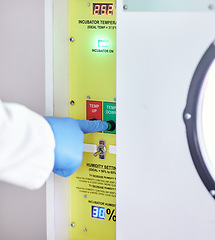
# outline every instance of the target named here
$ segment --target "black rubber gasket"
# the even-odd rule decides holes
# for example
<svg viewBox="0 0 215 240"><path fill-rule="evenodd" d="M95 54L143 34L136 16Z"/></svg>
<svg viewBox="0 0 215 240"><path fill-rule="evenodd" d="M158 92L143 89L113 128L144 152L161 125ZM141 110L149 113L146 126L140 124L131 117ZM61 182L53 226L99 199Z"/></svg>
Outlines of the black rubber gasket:
<svg viewBox="0 0 215 240"><path fill-rule="evenodd" d="M198 138L197 129L197 112L200 94L205 80L206 75L211 65L215 58L215 46L213 42L207 50L200 61L197 67L191 82L189 90L187 99L187 103L183 114L183 118L186 126L186 131L188 143L190 151L194 164L201 179L208 190L215 200L215 181L211 175L209 171L202 155L201 149Z"/></svg>

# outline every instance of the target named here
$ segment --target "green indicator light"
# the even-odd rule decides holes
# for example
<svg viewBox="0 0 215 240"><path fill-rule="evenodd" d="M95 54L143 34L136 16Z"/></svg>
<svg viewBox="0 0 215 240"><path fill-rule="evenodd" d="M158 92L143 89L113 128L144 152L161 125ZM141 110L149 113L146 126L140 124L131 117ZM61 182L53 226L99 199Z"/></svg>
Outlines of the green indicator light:
<svg viewBox="0 0 215 240"><path fill-rule="evenodd" d="M105 48L109 47L109 41L107 40L98 40L98 47L105 47Z"/></svg>

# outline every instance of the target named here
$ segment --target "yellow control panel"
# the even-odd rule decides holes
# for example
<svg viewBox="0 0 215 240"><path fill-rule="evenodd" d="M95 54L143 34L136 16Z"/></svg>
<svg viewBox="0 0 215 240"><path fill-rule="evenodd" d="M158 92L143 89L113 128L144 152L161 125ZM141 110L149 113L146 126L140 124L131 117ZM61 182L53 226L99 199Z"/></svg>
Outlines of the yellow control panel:
<svg viewBox="0 0 215 240"><path fill-rule="evenodd" d="M116 1L93 0L87 1L73 0L69 0L69 35L70 39L69 48L69 85L70 107L70 116L77 119L98 120L110 121L116 125ZM85 150L82 164L78 171L71 176L70 183L70 216L71 220L70 237L71 240L116 240L116 154L115 150L116 144L116 128L114 127L105 132L85 134Z"/></svg>

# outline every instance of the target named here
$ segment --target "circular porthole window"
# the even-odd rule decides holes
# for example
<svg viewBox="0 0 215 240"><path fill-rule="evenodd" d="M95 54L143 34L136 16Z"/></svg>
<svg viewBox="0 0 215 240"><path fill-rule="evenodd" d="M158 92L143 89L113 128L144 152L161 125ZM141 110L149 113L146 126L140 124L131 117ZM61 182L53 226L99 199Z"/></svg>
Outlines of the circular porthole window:
<svg viewBox="0 0 215 240"><path fill-rule="evenodd" d="M202 58L200 62L197 67L190 85L189 91L187 99L187 104L185 108L183 116L186 127L187 136L189 147L194 164L203 182L210 193L215 199L215 47L214 42L208 49Z"/></svg>

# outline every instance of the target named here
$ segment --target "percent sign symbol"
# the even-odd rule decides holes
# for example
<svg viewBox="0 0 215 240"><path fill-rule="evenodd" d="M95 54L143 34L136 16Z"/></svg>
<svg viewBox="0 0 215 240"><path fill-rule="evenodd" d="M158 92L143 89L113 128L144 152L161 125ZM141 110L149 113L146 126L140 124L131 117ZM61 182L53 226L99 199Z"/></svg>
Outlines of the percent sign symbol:
<svg viewBox="0 0 215 240"><path fill-rule="evenodd" d="M109 219L108 219L110 222L111 218L115 223L116 219L116 215L114 215L115 210L113 209L111 213L111 209L108 208L106 211L107 214L110 215Z"/></svg>

